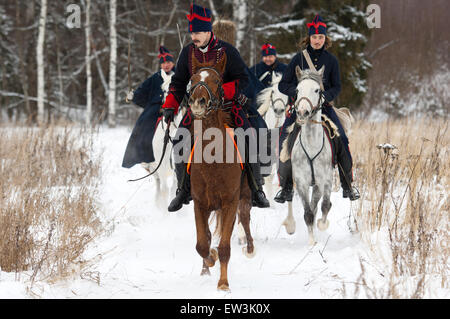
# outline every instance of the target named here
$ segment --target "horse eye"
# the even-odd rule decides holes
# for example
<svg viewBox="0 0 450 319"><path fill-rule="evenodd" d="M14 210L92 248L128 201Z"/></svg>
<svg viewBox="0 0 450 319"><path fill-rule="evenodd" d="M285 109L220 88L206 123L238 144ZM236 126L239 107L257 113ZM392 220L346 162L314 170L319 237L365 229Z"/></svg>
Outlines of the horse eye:
<svg viewBox="0 0 450 319"><path fill-rule="evenodd" d="M207 103L206 102L205 98L201 98L199 102L202 106L203 105Z"/></svg>
<svg viewBox="0 0 450 319"><path fill-rule="evenodd" d="M319 89L317 89L316 88L315 93L318 93L319 91Z"/></svg>

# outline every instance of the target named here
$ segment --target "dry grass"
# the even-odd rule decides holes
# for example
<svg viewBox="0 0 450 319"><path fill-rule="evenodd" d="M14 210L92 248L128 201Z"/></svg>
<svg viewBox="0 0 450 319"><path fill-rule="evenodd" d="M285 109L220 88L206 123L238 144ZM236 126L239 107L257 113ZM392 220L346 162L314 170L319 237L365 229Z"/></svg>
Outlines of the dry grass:
<svg viewBox="0 0 450 319"><path fill-rule="evenodd" d="M382 256L381 250L387 245L390 256L385 277L388 284L381 288L369 285L363 266L360 281L366 289L366 295L370 297L395 298L422 298L428 296L428 280L440 281L440 288L448 289L449 225L450 200L448 196L450 171L449 150L450 143L448 121L427 119L406 119L379 123L357 122L350 137L357 176L356 180L360 189L361 197L353 217L356 228L364 239L370 244L373 252ZM377 148L377 145L386 143L394 144L398 149Z"/></svg>
<svg viewBox="0 0 450 319"><path fill-rule="evenodd" d="M51 281L69 275L74 264L83 262L82 255L88 245L103 229L97 214L96 194L98 190L101 158L92 156L93 134L80 128L65 125L36 128L0 128L0 187L1 191L0 212L0 266L2 271L30 274L30 281L43 280Z"/></svg>

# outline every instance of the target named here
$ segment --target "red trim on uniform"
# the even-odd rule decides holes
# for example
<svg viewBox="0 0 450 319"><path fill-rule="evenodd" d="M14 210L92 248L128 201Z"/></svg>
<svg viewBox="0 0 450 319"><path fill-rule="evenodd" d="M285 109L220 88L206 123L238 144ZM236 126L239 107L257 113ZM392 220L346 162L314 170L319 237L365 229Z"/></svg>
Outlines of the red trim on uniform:
<svg viewBox="0 0 450 319"><path fill-rule="evenodd" d="M210 17L208 18L209 17L204 17L196 13L192 13L194 14L186 15L186 16L189 22L191 22L195 19L201 20L202 21L211 22L211 18Z"/></svg>
<svg viewBox="0 0 450 319"><path fill-rule="evenodd" d="M234 97L236 93L236 87L237 83L236 83L238 80L230 82L228 82L223 84L222 86L224 93L224 99L227 100L232 100Z"/></svg>
<svg viewBox="0 0 450 319"><path fill-rule="evenodd" d="M157 128L159 123L160 123L160 122L162 118L162 116L158 117L155 127L155 132Z"/></svg>
<svg viewBox="0 0 450 319"><path fill-rule="evenodd" d="M276 47L268 43L264 44L261 48L261 51L264 51L265 49L267 55L269 53L269 49L276 49Z"/></svg>
<svg viewBox="0 0 450 319"><path fill-rule="evenodd" d="M169 93L167 97L166 98L165 102L162 106L163 109L169 108L173 108L175 111L175 115L178 111L179 104L175 97L172 93Z"/></svg>
<svg viewBox="0 0 450 319"><path fill-rule="evenodd" d="M313 26L316 30L316 34L318 34L318 28L321 26L325 27L326 28L327 28L326 24L322 22L316 22L318 23L310 22L312 23L307 23L307 27L309 28Z"/></svg>

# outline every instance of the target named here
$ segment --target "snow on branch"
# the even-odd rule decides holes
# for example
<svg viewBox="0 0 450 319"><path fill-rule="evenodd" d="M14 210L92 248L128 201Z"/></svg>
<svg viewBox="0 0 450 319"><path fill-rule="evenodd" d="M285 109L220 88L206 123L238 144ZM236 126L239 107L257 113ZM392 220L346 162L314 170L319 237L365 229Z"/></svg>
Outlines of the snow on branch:
<svg viewBox="0 0 450 319"><path fill-rule="evenodd" d="M285 22L281 22L273 24L266 25L261 27L257 27L253 29L256 31L265 31L271 29L277 29L281 28L286 30L289 31L289 28L295 26L302 25L305 23L306 19L300 19L298 20L290 20Z"/></svg>

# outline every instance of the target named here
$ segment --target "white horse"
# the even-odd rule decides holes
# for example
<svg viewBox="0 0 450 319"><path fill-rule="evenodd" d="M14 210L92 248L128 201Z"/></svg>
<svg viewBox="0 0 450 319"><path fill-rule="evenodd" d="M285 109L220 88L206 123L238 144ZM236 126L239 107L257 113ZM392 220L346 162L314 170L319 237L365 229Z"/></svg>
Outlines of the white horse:
<svg viewBox="0 0 450 319"><path fill-rule="evenodd" d="M278 88L278 85L282 78L282 74L274 72L272 76L272 85L258 93L257 99L258 111L263 118L264 118L269 129L282 127L285 119L285 113L288 102L288 96L280 92Z"/></svg>
<svg viewBox="0 0 450 319"><path fill-rule="evenodd" d="M278 137L279 133L278 129L282 126L285 120L285 114L288 102L288 96L280 92L278 88L278 85L282 78L282 74L274 72L272 76L272 85L258 93L257 99L258 111L265 120L268 127L271 131L271 138L274 138L276 143L272 149L271 147L271 152L274 152L278 156L279 152ZM277 168L275 164L272 168L271 174L265 178L265 184L269 198L273 198L273 181Z"/></svg>
<svg viewBox="0 0 450 319"><path fill-rule="evenodd" d="M174 175L171 165L171 156L170 141L167 146L165 154L160 167L152 176L154 177L157 185L155 196L158 205L164 210L166 210L169 198L176 192L176 182L172 181L172 184L169 188L169 183ZM155 159L155 161L151 163L142 163L141 165L149 172L153 171L158 165L162 155L164 138L165 132L167 127L162 117L157 126L153 140L153 148ZM167 74L164 70L160 70L163 82L161 86L163 93L162 105L164 103L169 91L169 87L173 73ZM183 115L183 114L180 110L176 116L170 127L170 137L175 135L176 128L174 123L179 123Z"/></svg>
<svg viewBox="0 0 450 319"><path fill-rule="evenodd" d="M318 220L317 227L322 231L326 230L329 225L327 218L328 213L332 205L330 199L333 178L332 151L324 132L321 117L321 107L323 102L320 85L324 71L324 67L318 71L308 70L301 71L297 65L296 72L298 82L297 89L299 93L294 105L297 116L296 122L290 127L291 131L294 125L301 125L301 130L295 141L291 156L293 180L296 189L302 201L304 212L304 219L308 229L310 246L315 244L314 230L314 223L319 201L322 197L322 218ZM292 215L292 202L289 202L289 212L284 224L288 233L293 233L295 229L295 221ZM286 137L279 159L284 162L289 158ZM312 196L310 200L310 186L312 186Z"/></svg>

